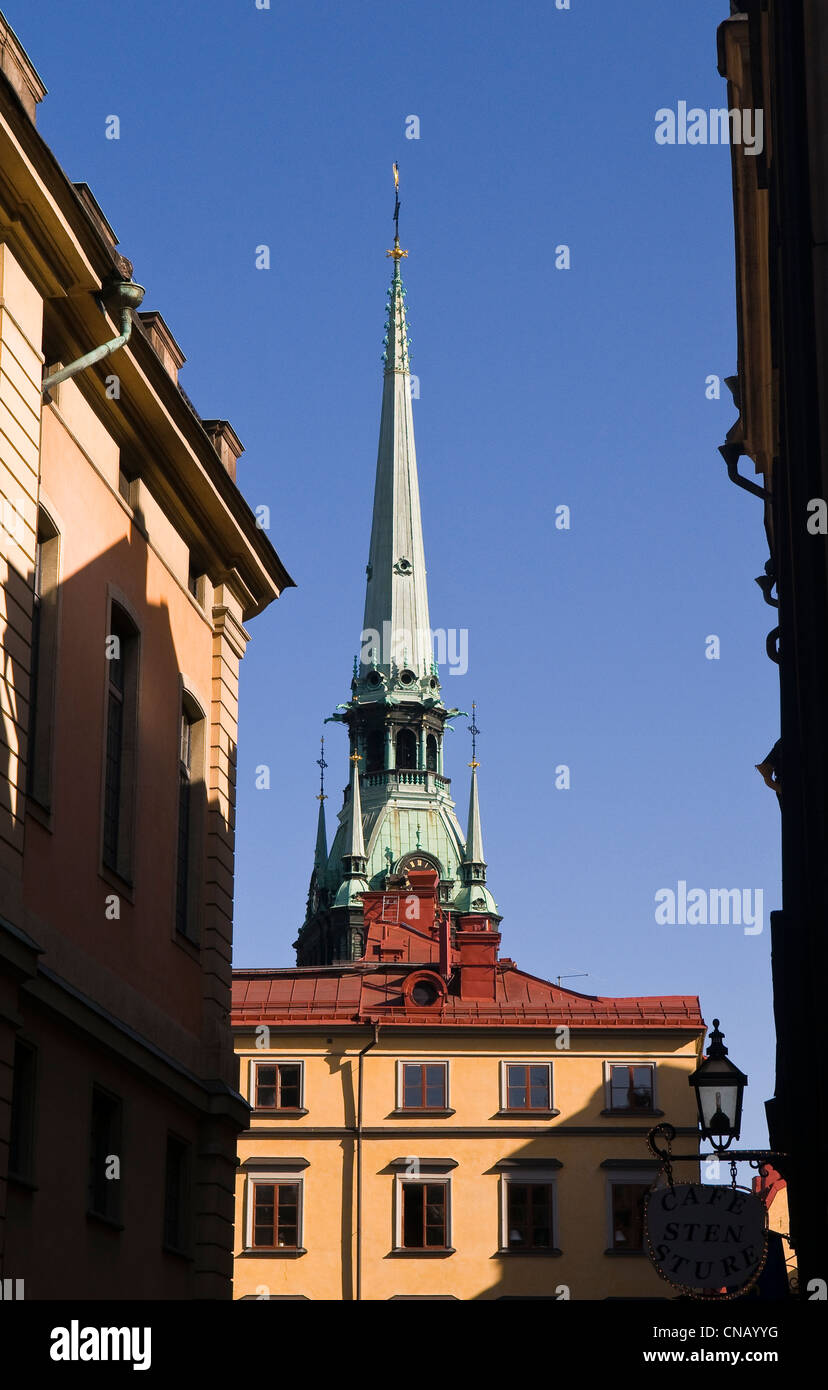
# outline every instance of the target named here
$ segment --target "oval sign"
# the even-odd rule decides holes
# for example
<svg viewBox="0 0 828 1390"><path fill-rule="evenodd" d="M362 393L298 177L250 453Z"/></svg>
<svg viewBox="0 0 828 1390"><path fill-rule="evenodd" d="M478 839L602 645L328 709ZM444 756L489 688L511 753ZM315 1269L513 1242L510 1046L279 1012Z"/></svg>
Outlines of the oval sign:
<svg viewBox="0 0 828 1390"><path fill-rule="evenodd" d="M719 1185L677 1184L652 1188L645 1198L645 1225L651 1261L665 1280L696 1297L727 1297L750 1286L760 1273L765 1261L767 1238L767 1213L762 1199L750 1191Z"/></svg>

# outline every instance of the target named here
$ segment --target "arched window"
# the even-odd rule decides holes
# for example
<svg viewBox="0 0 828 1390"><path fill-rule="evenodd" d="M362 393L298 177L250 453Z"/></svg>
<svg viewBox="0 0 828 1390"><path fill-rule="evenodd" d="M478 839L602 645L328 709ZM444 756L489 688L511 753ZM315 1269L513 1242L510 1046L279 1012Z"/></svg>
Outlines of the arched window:
<svg viewBox="0 0 828 1390"><path fill-rule="evenodd" d="M415 769L417 764L417 741L414 732L409 729L401 729L397 736L396 743L396 768L401 769Z"/></svg>
<svg viewBox="0 0 828 1390"><path fill-rule="evenodd" d="M428 771L437 772L437 757L438 749L436 735L430 734L427 739L426 756L426 767Z"/></svg>
<svg viewBox="0 0 828 1390"><path fill-rule="evenodd" d="M373 730L367 735L366 744L366 763L365 772L370 772L382 771L384 764L384 736L382 730Z"/></svg>

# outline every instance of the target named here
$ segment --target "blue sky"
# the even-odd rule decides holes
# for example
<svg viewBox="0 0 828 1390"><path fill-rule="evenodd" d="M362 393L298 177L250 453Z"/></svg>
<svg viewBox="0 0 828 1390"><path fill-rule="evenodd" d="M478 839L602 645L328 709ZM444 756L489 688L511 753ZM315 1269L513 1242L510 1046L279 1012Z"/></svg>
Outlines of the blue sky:
<svg viewBox="0 0 828 1390"><path fill-rule="evenodd" d="M732 1057L750 1075L743 1140L765 1144L763 1101L773 1091L768 912L780 905L778 805L754 769L778 736L777 679L763 647L775 617L753 582L766 560L760 502L729 484L717 448L736 415L731 398L705 399L705 377L735 372L735 307L729 150L719 146L657 146L653 135L659 107L724 105L727 93L716 69L716 27L729 10L725 0L665 5L576 0L563 12L550 0L421 0L417 5L309 0L257 10L253 0L174 6L163 0L100 0L2 0L49 91L37 123L70 176L90 184L147 290L145 309L160 309L189 358L180 381L204 417L229 417L246 446L238 481L250 503L271 505L271 538L298 585L255 622L243 671L237 831L236 964L291 964L312 861L321 721L346 697L360 630L380 404L382 333L393 198L389 167L399 160L413 367L421 382L415 410L432 626L469 630L469 674L444 679L446 702L479 711L483 824L490 885L503 913L503 951L538 976L589 972L571 986L601 994L699 993L706 1019L721 1015ZM765 931L747 936L740 926L657 925L655 893L684 879L690 887L762 890ZM462 819L467 799L469 744L462 719L445 752ZM344 732L328 724L329 814L348 775ZM271 766L271 790L255 790L255 767ZM554 790L554 768L571 767L571 789ZM555 246L571 247L571 270L555 269ZM571 530L554 529L557 505L571 507ZM271 270L255 269L255 247L270 246ZM105 139L106 116L120 116L121 140ZM720 638L720 660L705 659L706 638ZM409 115L420 117L420 139L404 136Z"/></svg>

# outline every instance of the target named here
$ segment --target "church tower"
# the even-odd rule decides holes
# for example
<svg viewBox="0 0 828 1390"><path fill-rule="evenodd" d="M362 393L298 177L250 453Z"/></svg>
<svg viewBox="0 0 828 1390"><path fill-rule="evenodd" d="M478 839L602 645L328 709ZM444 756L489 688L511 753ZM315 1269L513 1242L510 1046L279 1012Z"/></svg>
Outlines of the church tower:
<svg viewBox="0 0 828 1390"><path fill-rule="evenodd" d="M398 231L399 197L394 212L393 274L387 297L382 405L360 655L355 659L350 698L330 718L345 725L349 736L350 776L329 854L322 787L317 840L305 920L296 943L298 965L314 966L363 958L365 933L361 894L365 892L403 887L408 869L431 869L438 874L440 903L446 912L481 913L498 920L497 908L486 885L477 783L477 763L473 755L468 830L462 833L444 770L443 741L449 723L464 712L444 705L431 634L413 421L409 339L401 262L409 253L400 248Z"/></svg>

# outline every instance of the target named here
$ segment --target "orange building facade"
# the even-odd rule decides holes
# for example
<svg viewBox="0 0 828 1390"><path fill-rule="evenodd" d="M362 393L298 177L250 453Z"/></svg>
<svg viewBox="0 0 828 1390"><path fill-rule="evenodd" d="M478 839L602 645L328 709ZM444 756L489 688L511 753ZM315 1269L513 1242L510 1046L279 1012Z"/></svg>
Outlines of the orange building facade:
<svg viewBox="0 0 828 1390"><path fill-rule="evenodd" d="M219 1298L229 1296L236 1133L248 1122L237 1088L229 1022L239 666L249 637L245 625L292 582L234 482L240 442L227 421L200 419L177 382L184 357L160 313L136 311L142 294L90 189L70 182L36 131L36 109L45 89L15 37L0 16L0 502L2 509L0 904L0 1272L27 1298ZM120 336L126 340L109 356L43 388L80 357Z"/></svg>

